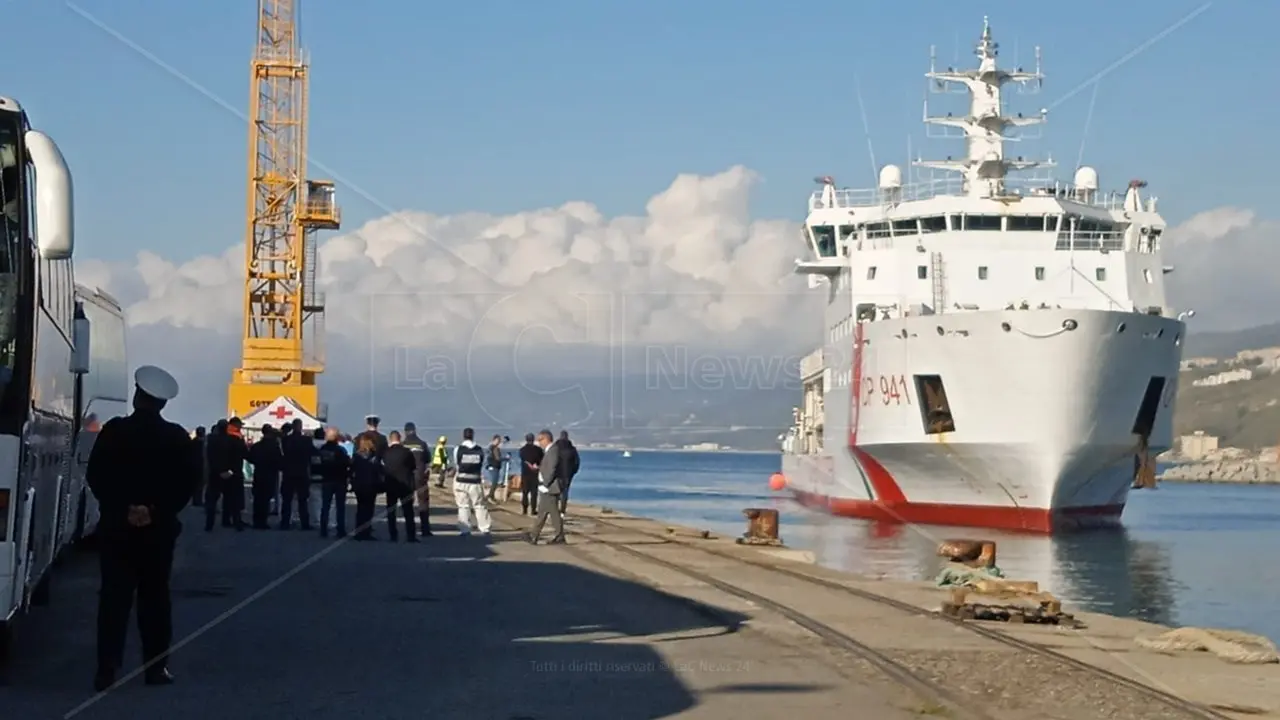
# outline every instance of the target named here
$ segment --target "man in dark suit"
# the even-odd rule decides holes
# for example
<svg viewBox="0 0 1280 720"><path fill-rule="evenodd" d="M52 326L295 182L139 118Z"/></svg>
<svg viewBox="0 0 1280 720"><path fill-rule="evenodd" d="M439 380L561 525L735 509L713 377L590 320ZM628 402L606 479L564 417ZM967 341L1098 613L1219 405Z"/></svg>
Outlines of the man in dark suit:
<svg viewBox="0 0 1280 720"><path fill-rule="evenodd" d="M407 542L417 543L414 512L414 491L419 466L411 449L402 444L400 432L392 431L388 439L388 445L383 458L384 475L387 481L385 489L387 513L386 518L389 539L394 542L398 537L395 513L397 505L401 508L406 530Z"/></svg>
<svg viewBox="0 0 1280 720"><path fill-rule="evenodd" d="M545 452L536 442L534 433L530 433L525 436L526 443L519 449L519 458L521 462L521 498L522 514L528 515L531 509L536 516L538 504L539 468Z"/></svg>
<svg viewBox="0 0 1280 720"><path fill-rule="evenodd" d="M538 504L537 519L531 532L526 536L526 540L532 544L537 544L543 527L549 517L555 534L548 544L562 544L566 542L558 498L562 491L559 447L554 444L552 435L549 430L542 430L537 437L537 444L544 452L539 471L538 494L545 495Z"/></svg>

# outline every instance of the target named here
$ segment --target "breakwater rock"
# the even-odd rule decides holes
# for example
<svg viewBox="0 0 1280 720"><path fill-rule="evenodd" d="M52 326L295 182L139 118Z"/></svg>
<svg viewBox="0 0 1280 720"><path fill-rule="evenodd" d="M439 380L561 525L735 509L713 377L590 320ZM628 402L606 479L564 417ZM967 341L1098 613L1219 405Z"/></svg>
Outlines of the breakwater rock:
<svg viewBox="0 0 1280 720"><path fill-rule="evenodd" d="M1157 478L1163 482L1212 483L1266 484L1280 484L1280 464L1252 459L1233 459L1230 460L1196 461L1179 464L1165 470Z"/></svg>

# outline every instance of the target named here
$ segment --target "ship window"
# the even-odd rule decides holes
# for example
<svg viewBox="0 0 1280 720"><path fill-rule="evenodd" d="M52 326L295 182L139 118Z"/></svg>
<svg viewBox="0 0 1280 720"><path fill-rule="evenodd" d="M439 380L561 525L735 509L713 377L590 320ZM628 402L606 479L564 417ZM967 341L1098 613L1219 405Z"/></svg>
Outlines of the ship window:
<svg viewBox="0 0 1280 720"><path fill-rule="evenodd" d="M948 216L950 229L954 231L962 229L962 216L958 214L955 214Z"/></svg>
<svg viewBox="0 0 1280 720"><path fill-rule="evenodd" d="M857 233L857 226L853 225L842 225L839 230L840 234L840 239L843 241L847 241L856 237Z"/></svg>
<svg viewBox="0 0 1280 720"><path fill-rule="evenodd" d="M945 216L933 216L920 218L921 231L925 233L943 232L947 230L946 220Z"/></svg>
<svg viewBox="0 0 1280 720"><path fill-rule="evenodd" d="M916 220L914 219L892 221L892 226L893 232L895 236L908 235L915 235L919 232Z"/></svg>
<svg viewBox="0 0 1280 720"><path fill-rule="evenodd" d="M1045 279L1045 267L1036 267L1034 271L1035 277L1036 280L1041 281Z"/></svg>
<svg viewBox="0 0 1280 720"><path fill-rule="evenodd" d="M871 266L867 268L866 279L869 280L874 280L876 276L876 266Z"/></svg>
<svg viewBox="0 0 1280 720"><path fill-rule="evenodd" d="M1143 272L1144 278L1147 283L1153 283L1153 275L1150 269L1144 269Z"/></svg>
<svg viewBox="0 0 1280 720"><path fill-rule="evenodd" d="M1096 268L1095 275L1097 281L1101 282L1106 280L1106 268L1098 267L1100 268Z"/></svg>
<svg viewBox="0 0 1280 720"><path fill-rule="evenodd" d="M998 231L1002 229L1001 217L997 215L992 216L988 215L964 215L964 229L971 231Z"/></svg>
<svg viewBox="0 0 1280 720"><path fill-rule="evenodd" d="M914 377L925 434L931 435L949 432L954 432L956 428L942 380L939 375L918 375Z"/></svg>
<svg viewBox="0 0 1280 720"><path fill-rule="evenodd" d="M835 227L828 225L812 226L812 231L817 253L819 257L836 257L836 244Z"/></svg>
<svg viewBox="0 0 1280 720"><path fill-rule="evenodd" d="M1012 231L1044 232L1045 227L1045 218L1042 216L1009 216L1007 230Z"/></svg>
<svg viewBox="0 0 1280 720"><path fill-rule="evenodd" d="M890 235L888 223L879 222L877 223L869 223L866 225L867 235L868 238L878 238L887 237Z"/></svg>
<svg viewBox="0 0 1280 720"><path fill-rule="evenodd" d="M928 276L928 271L927 266L918 266L917 271L917 279L926 279Z"/></svg>
<svg viewBox="0 0 1280 720"><path fill-rule="evenodd" d="M1062 216L1047 215L1045 218L1045 227L1046 231L1059 231L1067 227L1062 222Z"/></svg>
<svg viewBox="0 0 1280 720"><path fill-rule="evenodd" d="M980 280L984 280L988 278L988 266L978 266L978 277Z"/></svg>

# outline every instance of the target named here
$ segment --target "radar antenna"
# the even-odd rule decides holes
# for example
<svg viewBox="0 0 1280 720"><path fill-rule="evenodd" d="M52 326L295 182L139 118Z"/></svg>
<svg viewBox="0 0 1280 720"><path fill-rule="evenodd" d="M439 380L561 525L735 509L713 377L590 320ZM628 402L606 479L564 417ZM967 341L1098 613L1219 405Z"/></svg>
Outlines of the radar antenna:
<svg viewBox="0 0 1280 720"><path fill-rule="evenodd" d="M1027 72L1020 68L1010 71L997 67L998 44L994 39L988 19L984 16L982 36L974 48L979 61L977 69L963 70L952 68L940 72L936 65L936 57L931 57L930 71L925 75L935 88L959 87L971 97L967 116L930 116L926 99L923 119L928 128L942 128L942 134L929 137L965 138L968 152L962 160L914 161L913 166L962 173L965 195L985 198L1006 196L1005 179L1009 171L1054 167L1053 160L1039 161L1007 158L1004 151L1004 142L1034 139L1021 134L1011 135L1007 131L1042 125L1047 119L1047 109L1042 109L1036 116L1003 115L1002 88L1010 83L1022 86L1033 83L1039 88L1043 81L1039 47L1035 49L1036 62L1035 71ZM946 135L947 130L958 130L960 135Z"/></svg>

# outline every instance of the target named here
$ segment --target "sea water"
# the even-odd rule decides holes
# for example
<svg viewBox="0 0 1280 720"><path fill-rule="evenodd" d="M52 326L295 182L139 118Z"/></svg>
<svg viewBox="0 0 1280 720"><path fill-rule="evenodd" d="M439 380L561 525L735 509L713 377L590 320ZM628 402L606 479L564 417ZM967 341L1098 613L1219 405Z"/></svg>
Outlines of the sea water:
<svg viewBox="0 0 1280 720"><path fill-rule="evenodd" d="M1163 624L1243 629L1280 640L1280 619L1271 611L1280 583L1280 564L1273 555L1280 546L1280 486L1164 483L1156 490L1132 491L1120 530L1090 531L1052 537L1031 536L972 529L887 525L831 516L801 508L785 495L767 490L768 476L780 468L777 454L662 452L635 451L628 459L621 451L583 450L581 471L573 486L572 501L609 506L620 511L735 536L745 531L744 507L776 507L780 512L781 536L789 547L813 551L819 564L874 577L917 580L934 578L943 561L934 554L939 540L953 536L996 540L999 566L1009 578L1036 581L1078 609L1144 619Z"/></svg>

